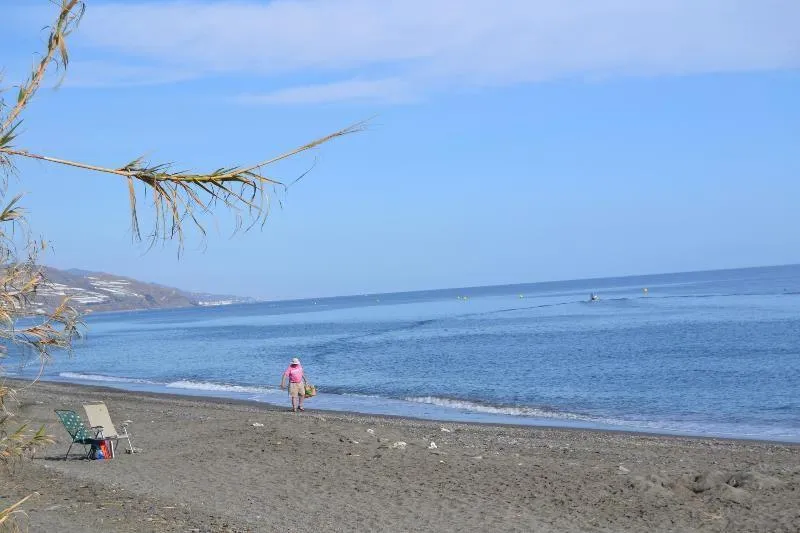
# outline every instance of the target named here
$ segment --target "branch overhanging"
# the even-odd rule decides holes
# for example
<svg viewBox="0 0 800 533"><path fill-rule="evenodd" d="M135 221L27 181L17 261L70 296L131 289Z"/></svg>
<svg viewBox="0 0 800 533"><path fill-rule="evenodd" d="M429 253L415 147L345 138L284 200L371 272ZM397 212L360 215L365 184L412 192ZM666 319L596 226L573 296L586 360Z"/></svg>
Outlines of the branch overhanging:
<svg viewBox="0 0 800 533"><path fill-rule="evenodd" d="M366 126L366 122L362 121L272 158L247 167L221 168L205 174L171 170L172 164L150 164L140 157L119 168L113 168L53 157L14 148L10 144L11 137L5 145L0 142L0 155L28 158L127 178L131 216L131 228L135 240L142 240L135 188L135 183L141 183L152 195L152 204L155 214L154 232L149 236L151 246L157 242L177 239L180 253L184 240L184 222L188 220L201 234L205 235L205 228L198 215L208 213L218 202L236 215L235 232L245 225L245 213L250 222L246 230L259 222L264 222L269 211L269 187L287 189L287 184L264 175L263 168L314 148L339 137L362 131Z"/></svg>

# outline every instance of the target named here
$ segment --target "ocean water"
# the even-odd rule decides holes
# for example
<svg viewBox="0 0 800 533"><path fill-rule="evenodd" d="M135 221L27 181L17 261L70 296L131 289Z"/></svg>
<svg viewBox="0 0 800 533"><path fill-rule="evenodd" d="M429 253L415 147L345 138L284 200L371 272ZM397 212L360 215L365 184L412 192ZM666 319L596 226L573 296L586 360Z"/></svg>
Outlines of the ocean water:
<svg viewBox="0 0 800 533"><path fill-rule="evenodd" d="M443 420L614 429L684 435L702 435L800 442L800 265L719 271L427 291L198 308L89 315L86 337L77 343L72 358L60 357L44 368L43 379L119 387L124 389L239 398L288 406L286 393L277 389L281 374L291 357L300 356L307 374L321 392L307 403L308 408L342 410ZM12 374L29 376L37 370L24 355L14 354L6 367ZM588 301L592 292L599 294L599 301Z"/></svg>

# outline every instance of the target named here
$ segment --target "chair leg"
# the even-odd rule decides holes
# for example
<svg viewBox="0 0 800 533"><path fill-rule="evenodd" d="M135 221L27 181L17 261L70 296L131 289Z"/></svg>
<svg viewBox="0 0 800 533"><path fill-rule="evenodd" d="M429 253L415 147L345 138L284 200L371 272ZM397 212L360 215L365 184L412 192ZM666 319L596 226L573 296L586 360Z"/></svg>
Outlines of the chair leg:
<svg viewBox="0 0 800 533"><path fill-rule="evenodd" d="M118 436L118 440L123 439L127 440L128 445L128 449L127 447L129 453L133 454L135 449L132 443L132 441L131 436L127 433L127 429L125 427L123 434Z"/></svg>
<svg viewBox="0 0 800 533"><path fill-rule="evenodd" d="M69 447L65 455L65 460L67 459L72 446L74 443L75 442L71 442Z"/></svg>

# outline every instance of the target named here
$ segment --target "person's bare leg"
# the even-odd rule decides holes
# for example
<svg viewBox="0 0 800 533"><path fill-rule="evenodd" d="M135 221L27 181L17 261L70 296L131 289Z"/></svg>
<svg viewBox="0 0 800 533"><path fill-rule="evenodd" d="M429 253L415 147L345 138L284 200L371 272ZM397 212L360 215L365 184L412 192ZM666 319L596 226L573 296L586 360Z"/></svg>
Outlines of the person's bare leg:
<svg viewBox="0 0 800 533"><path fill-rule="evenodd" d="M292 395L291 398L292 407L292 411L296 411L297 409L297 397L296 395Z"/></svg>
<svg viewBox="0 0 800 533"><path fill-rule="evenodd" d="M303 411L304 410L303 405L304 394L299 394L301 395L298 395L299 406L299 410Z"/></svg>

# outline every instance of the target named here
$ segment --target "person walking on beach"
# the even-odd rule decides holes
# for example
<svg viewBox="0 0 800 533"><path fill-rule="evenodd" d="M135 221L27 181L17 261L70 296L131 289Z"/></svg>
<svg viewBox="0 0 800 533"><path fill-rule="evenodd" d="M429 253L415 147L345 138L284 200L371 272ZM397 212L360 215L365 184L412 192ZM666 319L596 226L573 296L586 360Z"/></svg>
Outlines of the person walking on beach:
<svg viewBox="0 0 800 533"><path fill-rule="evenodd" d="M291 401L292 407L292 411L296 412L297 410L304 411L303 402L305 395L304 372L299 359L296 357L291 360L291 362L289 366L282 375L280 387L283 389L288 377L288 391Z"/></svg>

